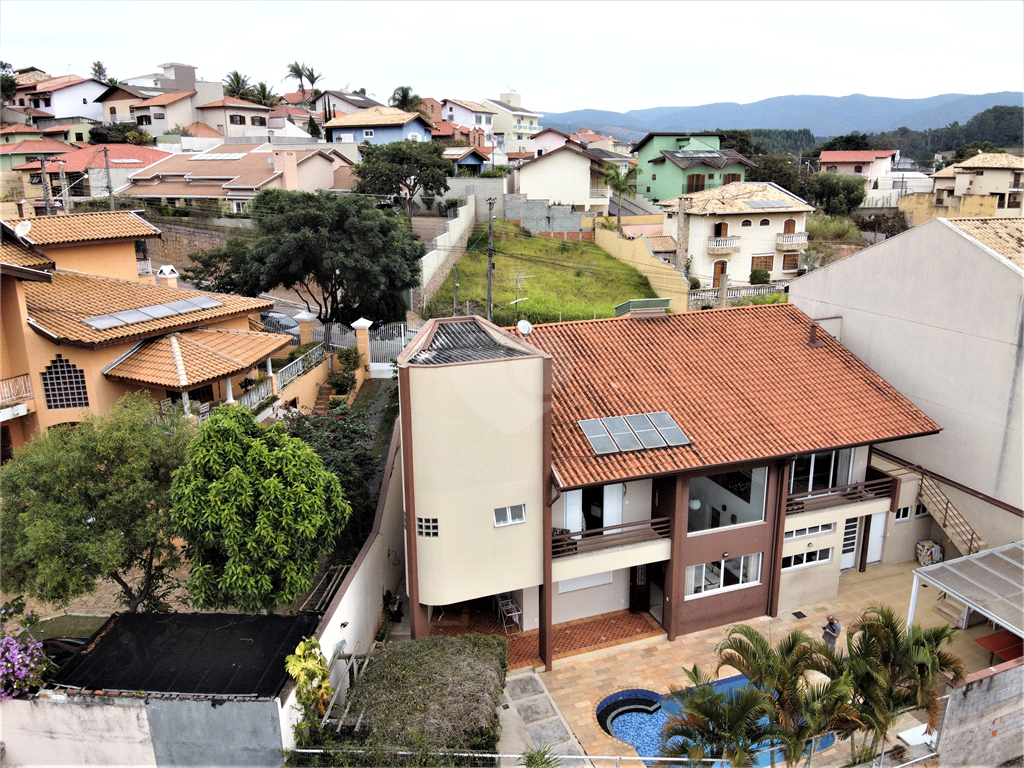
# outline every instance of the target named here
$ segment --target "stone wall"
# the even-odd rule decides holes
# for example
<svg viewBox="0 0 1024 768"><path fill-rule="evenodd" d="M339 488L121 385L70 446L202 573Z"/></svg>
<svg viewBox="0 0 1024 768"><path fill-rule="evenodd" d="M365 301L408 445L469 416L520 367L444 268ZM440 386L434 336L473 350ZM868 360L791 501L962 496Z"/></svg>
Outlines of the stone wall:
<svg viewBox="0 0 1024 768"><path fill-rule="evenodd" d="M165 264L173 264L179 271L192 264L187 254L198 251L224 247L231 238L253 239L254 235L253 230L237 228L226 228L206 225L170 223L163 220L152 219L151 223L161 231L160 239L147 241L148 256L155 269Z"/></svg>
<svg viewBox="0 0 1024 768"><path fill-rule="evenodd" d="M530 200L524 194L507 194L504 202L505 218L517 222L523 227L536 234L544 232L563 233L593 231L595 214L572 210L572 205L553 206L546 200Z"/></svg>
<svg viewBox="0 0 1024 768"><path fill-rule="evenodd" d="M1024 659L1017 659L970 675L959 685L950 690L939 747L939 767L971 765L995 766L1024 755Z"/></svg>
<svg viewBox="0 0 1024 768"><path fill-rule="evenodd" d="M489 198L494 198L496 202L491 214L499 219L505 219L504 190L506 182L504 178L454 177L447 179L449 190L437 199L437 203L442 200L466 198L472 195L476 197L475 223L486 223L488 219L488 208L485 201ZM418 193L414 200L421 205L421 211L416 215L427 215L422 207L422 193Z"/></svg>

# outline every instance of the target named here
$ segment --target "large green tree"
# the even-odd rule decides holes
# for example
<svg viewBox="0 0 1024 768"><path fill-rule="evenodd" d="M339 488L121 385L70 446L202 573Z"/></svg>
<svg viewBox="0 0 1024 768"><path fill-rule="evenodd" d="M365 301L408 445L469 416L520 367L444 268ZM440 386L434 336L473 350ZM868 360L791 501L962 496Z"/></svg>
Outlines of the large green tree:
<svg viewBox="0 0 1024 768"><path fill-rule="evenodd" d="M426 114L422 106L422 100L420 96L414 93L410 86L400 86L395 88L391 96L388 101L389 105L407 112L418 112L425 115Z"/></svg>
<svg viewBox="0 0 1024 768"><path fill-rule="evenodd" d="M5 103L15 98L16 94L17 82L13 74L12 66L6 62L0 61L0 100Z"/></svg>
<svg viewBox="0 0 1024 768"><path fill-rule="evenodd" d="M952 158L952 163L958 163L971 158L978 154L987 153L1004 153L1005 151L991 142L987 141L977 141L964 144L956 148Z"/></svg>
<svg viewBox="0 0 1024 768"><path fill-rule="evenodd" d="M869 150L873 148L870 140L866 134L856 133L835 137L806 153L810 156L819 157L822 151L858 151Z"/></svg>
<svg viewBox="0 0 1024 768"><path fill-rule="evenodd" d="M268 107L276 107L281 101L280 97L273 92L273 88L264 81L261 81L251 88L249 98L252 102Z"/></svg>
<svg viewBox="0 0 1024 768"><path fill-rule="evenodd" d="M621 229L621 204L623 196L630 198L636 198L636 178L642 171L638 165L631 165L624 174L618 165L608 161L604 167L605 176L607 185L617 196L617 212L616 225L617 229Z"/></svg>
<svg viewBox="0 0 1024 768"><path fill-rule="evenodd" d="M2 468L2 577L5 590L23 590L37 599L61 605L95 590L97 580L113 581L121 590L120 597L129 612L167 609L166 596L175 583L171 573L179 560L168 529L168 511L171 505L172 473L185 462L187 447L194 434L193 425L176 414L160 416L153 402L144 392L123 396L106 415L87 414L76 427L55 427L29 442Z"/></svg>
<svg viewBox="0 0 1024 768"><path fill-rule="evenodd" d="M865 198L864 178L858 176L827 172L815 174L803 180L800 186L801 196L812 201L831 216L845 216L853 212Z"/></svg>
<svg viewBox="0 0 1024 768"><path fill-rule="evenodd" d="M799 177L794 158L788 155L769 155L758 158L756 168L749 168L746 173L746 181L772 182L792 192L796 193Z"/></svg>
<svg viewBox="0 0 1024 768"><path fill-rule="evenodd" d="M308 67L303 63L295 61L287 66L287 78L294 79L298 81L299 90L302 95L303 102L306 102L307 94L305 84L304 85Z"/></svg>
<svg viewBox="0 0 1024 768"><path fill-rule="evenodd" d="M223 82L224 86L224 95L228 97L244 100L251 101L253 94L253 86L249 83L249 78L241 73L237 70L233 70L228 73Z"/></svg>
<svg viewBox="0 0 1024 768"><path fill-rule="evenodd" d="M355 192L364 194L402 197L410 218L412 199L421 191L428 196L440 196L450 188L447 179L455 173L454 164L443 157L444 147L433 142L421 142L406 140L377 146L365 144L361 149L364 160L353 168L358 180Z"/></svg>
<svg viewBox="0 0 1024 768"><path fill-rule="evenodd" d="M190 448L187 463L173 476L171 521L175 531L187 543L185 551L192 568L187 587L195 606L208 609L235 607L244 612L254 613L294 602L313 585L320 557L333 549L336 538L347 522L351 511L337 477L325 468L319 456L302 440L289 436L283 426L261 427L247 408L221 405L204 422Z"/></svg>

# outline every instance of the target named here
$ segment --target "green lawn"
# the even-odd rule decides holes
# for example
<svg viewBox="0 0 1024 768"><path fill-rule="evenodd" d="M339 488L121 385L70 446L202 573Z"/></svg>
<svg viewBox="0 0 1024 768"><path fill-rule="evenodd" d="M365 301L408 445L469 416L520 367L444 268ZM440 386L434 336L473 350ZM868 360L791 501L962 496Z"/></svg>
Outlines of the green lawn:
<svg viewBox="0 0 1024 768"><path fill-rule="evenodd" d="M61 615L40 621L33 629L32 636L39 640L61 637L89 637L105 623L110 616L90 616L69 614ZM24 630L20 636L24 636Z"/></svg>
<svg viewBox="0 0 1024 768"><path fill-rule="evenodd" d="M495 221L494 322L507 327L523 317L534 323L584 319L614 316L614 306L630 299L656 297L647 278L630 266L618 260L592 243L555 241L532 236L509 222ZM468 300L471 312L482 315L486 314L487 227L481 224L470 236L467 252L457 264L459 313L465 315ZM427 317L447 317L453 314L453 283L450 275L426 308ZM516 297L516 276L521 276L519 297L528 299L514 306L510 304Z"/></svg>

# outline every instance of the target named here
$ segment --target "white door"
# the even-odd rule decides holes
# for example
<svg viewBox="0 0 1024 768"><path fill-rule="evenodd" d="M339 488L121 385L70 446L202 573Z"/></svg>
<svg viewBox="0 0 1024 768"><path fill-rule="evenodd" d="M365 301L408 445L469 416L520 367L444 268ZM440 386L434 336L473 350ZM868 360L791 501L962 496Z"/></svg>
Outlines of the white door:
<svg viewBox="0 0 1024 768"><path fill-rule="evenodd" d="M857 545L859 536L860 518L848 518L845 522L842 544L841 565L841 569L848 569L854 567L856 563Z"/></svg>
<svg viewBox="0 0 1024 768"><path fill-rule="evenodd" d="M868 563L881 561L885 525L887 512L879 512L871 516L871 525L867 545L867 556L866 560Z"/></svg>
<svg viewBox="0 0 1024 768"><path fill-rule="evenodd" d="M604 486L603 499L603 527L609 527L622 523L623 497L624 484L610 484ZM603 531L606 535L621 532L621 528Z"/></svg>
<svg viewBox="0 0 1024 768"><path fill-rule="evenodd" d="M564 527L570 531L583 531L582 490L578 489L564 492L563 496L564 502ZM573 537L578 539L581 537Z"/></svg>

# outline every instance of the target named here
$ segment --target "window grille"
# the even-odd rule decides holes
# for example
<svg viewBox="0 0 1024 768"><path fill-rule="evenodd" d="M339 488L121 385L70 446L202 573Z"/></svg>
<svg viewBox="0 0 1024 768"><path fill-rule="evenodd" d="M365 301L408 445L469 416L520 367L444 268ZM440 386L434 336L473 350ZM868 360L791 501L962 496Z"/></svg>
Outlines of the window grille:
<svg viewBox="0 0 1024 768"><path fill-rule="evenodd" d="M41 375L42 384L47 407L49 409L88 407L89 405L84 373L59 354L56 357Z"/></svg>

